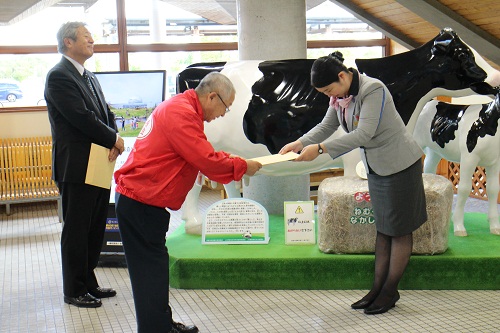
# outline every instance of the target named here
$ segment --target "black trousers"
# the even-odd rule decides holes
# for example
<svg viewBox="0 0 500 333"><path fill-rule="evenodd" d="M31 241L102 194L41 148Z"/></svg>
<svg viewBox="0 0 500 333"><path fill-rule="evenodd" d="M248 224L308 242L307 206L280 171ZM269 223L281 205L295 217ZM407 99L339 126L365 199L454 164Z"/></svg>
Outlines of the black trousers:
<svg viewBox="0 0 500 333"><path fill-rule="evenodd" d="M169 255L165 243L165 237L168 230L170 215L166 209L147 205L117 193L115 207L121 236L131 282L136 313L138 333L161 332L167 332L171 331L172 313L169 304Z"/></svg>
<svg viewBox="0 0 500 333"><path fill-rule="evenodd" d="M64 223L61 238L61 251L64 295L71 297L78 297L97 287L98 283L94 271L97 266L102 247L109 203L110 191L111 190L80 183L59 182L58 187L62 197L62 207Z"/></svg>

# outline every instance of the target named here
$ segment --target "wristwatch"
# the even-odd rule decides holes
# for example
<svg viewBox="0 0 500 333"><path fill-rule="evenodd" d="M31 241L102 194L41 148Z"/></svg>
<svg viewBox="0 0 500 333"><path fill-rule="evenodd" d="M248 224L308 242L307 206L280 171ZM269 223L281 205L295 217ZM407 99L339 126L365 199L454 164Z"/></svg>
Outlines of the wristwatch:
<svg viewBox="0 0 500 333"><path fill-rule="evenodd" d="M320 144L318 142L318 153L321 154L323 153L323 149L322 149Z"/></svg>

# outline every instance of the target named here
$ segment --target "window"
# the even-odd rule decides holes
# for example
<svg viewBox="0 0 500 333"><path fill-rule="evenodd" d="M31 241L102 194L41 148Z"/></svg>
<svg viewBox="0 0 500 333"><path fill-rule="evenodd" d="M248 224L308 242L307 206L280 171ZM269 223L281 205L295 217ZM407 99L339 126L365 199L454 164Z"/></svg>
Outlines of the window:
<svg viewBox="0 0 500 333"><path fill-rule="evenodd" d="M360 58L366 59L367 58L377 58L382 57L384 51L382 46L374 46L372 47L348 47L326 48L320 48L308 49L307 54L307 59L313 59L330 54L335 51L340 51L343 55L344 59L344 64L348 67L356 67L355 59Z"/></svg>
<svg viewBox="0 0 500 333"><path fill-rule="evenodd" d="M193 63L206 62L229 61L234 61L238 60L238 55L237 51L192 51L188 52L180 51L175 52L157 52L153 53L149 52L145 52L129 53L129 62L130 70L144 70L165 69L167 73L167 91L166 98L170 97L176 93L176 78L178 73Z"/></svg>
<svg viewBox="0 0 500 333"><path fill-rule="evenodd" d="M126 0L127 32L127 39L129 44L169 43L173 44L237 42L237 25L235 21L231 24L220 24L180 8L161 1ZM200 7L208 5L200 2L196 4L197 10L201 10ZM183 5L188 7L193 4L187 3ZM236 0L233 5L236 7ZM116 21L111 23L116 25Z"/></svg>
<svg viewBox="0 0 500 333"><path fill-rule="evenodd" d="M326 1L307 11L306 15L307 41L328 40L357 40L382 39L383 35L379 32L330 1Z"/></svg>

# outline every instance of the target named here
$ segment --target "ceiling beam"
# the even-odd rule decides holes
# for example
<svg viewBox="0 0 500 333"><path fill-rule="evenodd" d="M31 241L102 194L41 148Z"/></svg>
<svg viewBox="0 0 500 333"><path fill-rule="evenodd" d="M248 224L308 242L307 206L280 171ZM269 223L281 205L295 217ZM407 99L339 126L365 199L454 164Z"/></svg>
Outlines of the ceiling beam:
<svg viewBox="0 0 500 333"><path fill-rule="evenodd" d="M1 14L2 20L1 18L0 26L12 25L21 21L33 15L41 12L47 8L55 6L82 6L86 10L96 3L99 0L21 0L23 1L18 0L13 4L9 4L9 8L2 8L3 12ZM14 14L12 17L8 16L9 12L4 9L10 9Z"/></svg>
<svg viewBox="0 0 500 333"><path fill-rule="evenodd" d="M234 21L233 25L234 24L236 24L237 18L236 0L217 0L216 2L231 16Z"/></svg>
<svg viewBox="0 0 500 333"><path fill-rule="evenodd" d="M410 50L415 48L421 46L421 44L407 36L398 30L394 28L382 21L378 19L362 9L357 5L353 4L353 2L349 0L329 0L349 12L357 18L361 20L369 25L373 28L379 31L389 38L395 41Z"/></svg>
<svg viewBox="0 0 500 333"><path fill-rule="evenodd" d="M325 1L323 0L306 0L306 11L311 9L323 3Z"/></svg>
<svg viewBox="0 0 500 333"><path fill-rule="evenodd" d="M450 27L469 45L473 48L481 55L487 58L497 64L500 64L500 40L470 22L458 14L436 0L396 0L396 1L422 18L436 26L441 28Z"/></svg>
<svg viewBox="0 0 500 333"><path fill-rule="evenodd" d="M49 7L60 2L62 0L42 0L40 1L27 1L20 3L23 5L29 5L26 10L16 14L16 16L10 18L0 25L11 25L21 21L26 18L43 10L44 9ZM16 11L19 8L15 7Z"/></svg>
<svg viewBox="0 0 500 333"><path fill-rule="evenodd" d="M190 1L182 0L162 0L162 1L212 21L224 25L231 25L236 24L236 0L232 0L228 1L224 0L188 0Z"/></svg>

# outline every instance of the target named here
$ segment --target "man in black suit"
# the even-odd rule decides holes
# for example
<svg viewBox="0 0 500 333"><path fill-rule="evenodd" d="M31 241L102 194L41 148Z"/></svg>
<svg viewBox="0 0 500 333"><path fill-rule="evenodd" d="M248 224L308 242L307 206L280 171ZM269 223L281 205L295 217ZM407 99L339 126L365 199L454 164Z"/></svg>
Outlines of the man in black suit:
<svg viewBox="0 0 500 333"><path fill-rule="evenodd" d="M118 135L114 116L107 105L102 90L95 76L84 68L84 62L93 55L93 38L83 22L69 22L62 25L57 34L58 50L63 56L61 60L47 75L45 93L53 140L52 155L53 178L57 184L62 197L63 225L61 244L64 302L80 307L98 307L102 305L100 298L116 296L116 291L110 288L101 288L98 284L94 271L97 266L102 246L109 203L110 190L86 184L85 180L88 160L92 142L110 149L109 160L114 161L124 148L123 139Z"/></svg>

